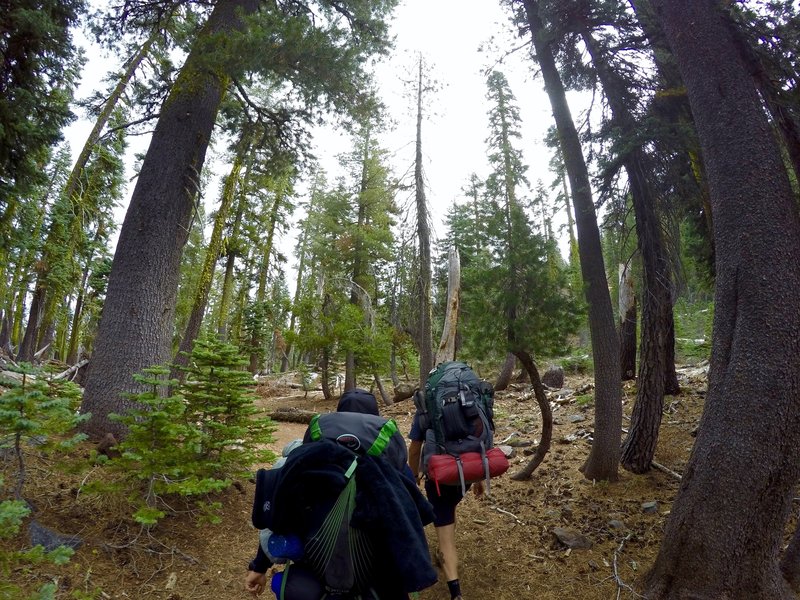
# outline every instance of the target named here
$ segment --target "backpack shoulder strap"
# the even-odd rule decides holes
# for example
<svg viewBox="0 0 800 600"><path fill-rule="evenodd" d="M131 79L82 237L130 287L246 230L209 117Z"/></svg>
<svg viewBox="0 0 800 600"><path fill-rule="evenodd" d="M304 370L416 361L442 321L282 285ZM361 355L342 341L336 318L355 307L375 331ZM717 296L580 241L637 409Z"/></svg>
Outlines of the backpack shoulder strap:
<svg viewBox="0 0 800 600"><path fill-rule="evenodd" d="M319 421L321 415L319 413L314 415L313 416L309 424L308 431L311 441L319 441L322 437L322 430Z"/></svg>
<svg viewBox="0 0 800 600"><path fill-rule="evenodd" d="M398 427L396 423L393 419L388 419L381 428L375 440L369 449L367 449L367 454L371 456L380 456L387 448L393 435L398 431Z"/></svg>

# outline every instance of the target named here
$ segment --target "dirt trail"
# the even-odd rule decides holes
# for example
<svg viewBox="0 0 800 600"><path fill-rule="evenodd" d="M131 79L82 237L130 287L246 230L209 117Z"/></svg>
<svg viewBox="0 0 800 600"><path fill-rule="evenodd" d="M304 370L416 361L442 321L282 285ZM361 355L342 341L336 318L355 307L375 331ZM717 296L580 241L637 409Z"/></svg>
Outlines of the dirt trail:
<svg viewBox="0 0 800 600"><path fill-rule="evenodd" d="M470 494L459 507L457 532L462 588L466 600L586 600L635 597L629 589L650 566L660 543L662 530L679 482L658 470L639 477L620 471L620 480L613 484L587 482L577 470L588 454L594 415L589 394L570 399L552 401L555 422L552 448L529 482L514 482L507 475L492 481L492 497L477 498ZM221 525L198 522L199 512L179 506L152 531L144 530L130 518L129 507L110 496L81 492L83 486L103 477L103 468L62 474L49 460L30 465L25 492L41 509L36 518L43 524L65 534L81 536L83 543L67 565L14 573L36 589L56 576L61 599L80 591L85 599L230 600L247 598L242 586L245 569L257 546L257 535L250 522L254 481L239 482L213 499L221 504ZM667 401L655 460L680 474L695 438L691 435L702 409L706 380L700 377L682 381L685 393ZM536 443L540 429L538 407L524 386L496 395L496 439ZM267 415L280 406L318 412L334 411L336 405L316 395L292 395L290 388L272 389L263 385L258 388L259 402ZM394 418L405 435L410 428L414 404L408 401L381 408L383 416ZM303 434L305 423L279 423L271 447L278 455L285 444ZM557 541L552 531L558 526L584 536L592 543L587 550L570 550ZM446 585L442 581L420 594L421 600L448 600ZM624 409L629 416L635 394L632 384L625 384ZM575 390L592 381L586 377L568 379L567 386ZM529 460L518 447L519 455L512 459L512 471ZM427 534L433 557L437 555L435 533L429 526ZM20 541L0 541L7 549ZM645 510L643 504L654 502L656 508ZM88 458L91 446L82 453Z"/></svg>

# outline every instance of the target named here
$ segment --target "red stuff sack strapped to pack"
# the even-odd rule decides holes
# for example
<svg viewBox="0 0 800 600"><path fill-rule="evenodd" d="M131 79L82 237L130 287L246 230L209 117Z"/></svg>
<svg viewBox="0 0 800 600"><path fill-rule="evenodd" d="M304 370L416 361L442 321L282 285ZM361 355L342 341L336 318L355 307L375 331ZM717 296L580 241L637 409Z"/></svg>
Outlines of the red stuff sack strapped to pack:
<svg viewBox="0 0 800 600"><path fill-rule="evenodd" d="M429 457L427 476L435 483L438 493L440 484L451 485L459 485L463 487L467 484L502 475L509 467L509 462L504 453L499 448L495 447L485 452L485 457L479 452L464 452L457 456L446 454L439 454Z"/></svg>

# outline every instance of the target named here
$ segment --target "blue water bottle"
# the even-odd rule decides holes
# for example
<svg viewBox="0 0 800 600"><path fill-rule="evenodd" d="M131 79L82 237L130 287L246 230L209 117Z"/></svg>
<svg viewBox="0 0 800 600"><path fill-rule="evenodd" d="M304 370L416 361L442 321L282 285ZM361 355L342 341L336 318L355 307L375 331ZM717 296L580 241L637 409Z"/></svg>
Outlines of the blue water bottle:
<svg viewBox="0 0 800 600"><path fill-rule="evenodd" d="M325 597L325 588L312 571L300 564L290 563L284 571L275 573L272 577L270 586L277 600L318 600Z"/></svg>
<svg viewBox="0 0 800 600"><path fill-rule="evenodd" d="M281 590L284 574L282 570L273 574L271 581L271 590L275 595L277 599L281 599Z"/></svg>
<svg viewBox="0 0 800 600"><path fill-rule="evenodd" d="M302 541L296 535L280 535L273 533L269 538L267 542L267 553L273 557L286 559L296 561L302 558L304 554Z"/></svg>

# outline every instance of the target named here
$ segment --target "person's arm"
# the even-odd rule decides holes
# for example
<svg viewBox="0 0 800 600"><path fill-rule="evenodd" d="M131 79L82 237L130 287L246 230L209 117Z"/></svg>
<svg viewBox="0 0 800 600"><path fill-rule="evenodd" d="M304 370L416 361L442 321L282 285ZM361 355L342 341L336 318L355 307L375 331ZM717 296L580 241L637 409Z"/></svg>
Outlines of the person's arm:
<svg viewBox="0 0 800 600"><path fill-rule="evenodd" d="M259 543L256 557L248 564L248 570L254 572L264 574L272 566L272 562L263 549L260 543Z"/></svg>
<svg viewBox="0 0 800 600"><path fill-rule="evenodd" d="M256 556L248 565L248 571L244 581L245 590L253 595L254 597L260 595L266 588L266 572L272 564L272 562L262 548L261 544L259 544Z"/></svg>
<svg viewBox="0 0 800 600"><path fill-rule="evenodd" d="M255 597L263 593L266 588L266 573L260 573L250 570L247 574L245 580L245 590Z"/></svg>
<svg viewBox="0 0 800 600"><path fill-rule="evenodd" d="M410 443L408 450L408 457L409 465L413 474L415 481L419 482L421 476L420 472L421 464L421 450L425 437L425 433L420 426L420 422L419 413L415 413L412 423L409 435Z"/></svg>

